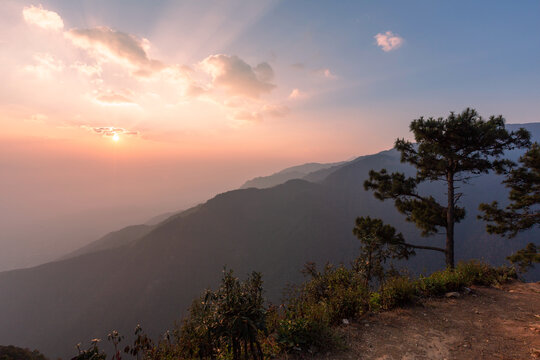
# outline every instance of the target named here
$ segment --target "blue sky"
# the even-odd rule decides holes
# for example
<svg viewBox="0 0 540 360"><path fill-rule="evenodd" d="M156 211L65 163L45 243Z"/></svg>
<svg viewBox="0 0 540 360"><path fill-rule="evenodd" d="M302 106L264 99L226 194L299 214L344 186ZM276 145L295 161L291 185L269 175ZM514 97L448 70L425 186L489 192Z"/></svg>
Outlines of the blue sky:
<svg viewBox="0 0 540 360"><path fill-rule="evenodd" d="M228 17L213 28L216 33L208 37L193 53L180 55L187 61L196 61L212 53L235 54L243 58L274 63L281 68L294 63L302 63L312 68L330 68L341 80L343 89L317 100L313 107L384 107L392 104L416 107L418 114L432 111L442 115L449 110L459 110L465 106L475 106L485 111L507 114L508 120L514 122L537 121L539 87L540 42L537 37L540 32L540 3L535 1L296 1L266 2L264 6L245 6L251 2L201 1L196 2L166 1L90 1L50 1L42 4L62 13L62 17L73 26L80 27L103 24L149 39L164 52L172 46L171 57L182 52L185 37L200 32L198 28L207 24L198 21L210 12L218 10ZM374 35L389 30L404 38L404 46L386 54L374 45ZM228 43L220 42L220 34L228 32L233 24L242 24L242 30ZM178 34L177 42L160 37L164 29Z"/></svg>

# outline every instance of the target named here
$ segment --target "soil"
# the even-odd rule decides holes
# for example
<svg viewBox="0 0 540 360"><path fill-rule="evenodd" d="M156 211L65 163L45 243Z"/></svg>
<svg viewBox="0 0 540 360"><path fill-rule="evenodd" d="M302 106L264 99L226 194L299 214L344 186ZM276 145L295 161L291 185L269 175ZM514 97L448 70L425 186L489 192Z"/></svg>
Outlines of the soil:
<svg viewBox="0 0 540 360"><path fill-rule="evenodd" d="M315 356L314 359L371 359L375 360L449 359L540 359L540 283L522 283L517 281L499 288L489 287L474 287L466 294L462 293L456 298L429 299L415 306L370 315L350 325L342 325L339 330L344 334L349 350L338 353Z"/></svg>

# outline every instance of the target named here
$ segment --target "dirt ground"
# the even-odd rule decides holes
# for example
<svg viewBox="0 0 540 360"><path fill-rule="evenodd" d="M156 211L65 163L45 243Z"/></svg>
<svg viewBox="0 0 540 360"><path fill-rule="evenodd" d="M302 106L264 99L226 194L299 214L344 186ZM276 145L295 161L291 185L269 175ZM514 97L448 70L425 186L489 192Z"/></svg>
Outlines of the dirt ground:
<svg viewBox="0 0 540 360"><path fill-rule="evenodd" d="M367 316L356 323L342 326L340 330L345 334L350 349L345 352L320 356L315 359L371 359L376 360L449 359L540 359L540 283L526 283L514 282L499 289L491 287L473 287L470 294L461 294L458 298L426 300L420 305Z"/></svg>

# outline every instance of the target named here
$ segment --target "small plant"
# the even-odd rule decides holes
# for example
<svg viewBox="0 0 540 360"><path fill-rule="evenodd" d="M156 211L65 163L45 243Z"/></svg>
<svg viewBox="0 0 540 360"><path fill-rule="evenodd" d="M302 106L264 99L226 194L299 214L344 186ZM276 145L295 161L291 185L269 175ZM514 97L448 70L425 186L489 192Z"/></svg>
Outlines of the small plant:
<svg viewBox="0 0 540 360"><path fill-rule="evenodd" d="M104 352L99 350L98 343L102 340L96 338L91 341L89 348L85 350L81 350L81 344L77 344L78 354L70 360L106 360L107 356Z"/></svg>
<svg viewBox="0 0 540 360"><path fill-rule="evenodd" d="M203 297L194 303L190 310L190 317L183 322L180 338L181 346L186 357L213 358L219 355L224 356L228 354L235 360L239 359L243 356L247 357L251 356L257 360L263 360L263 355L259 336L260 332L266 333L266 311L262 294L262 279L260 274L254 271L244 283L234 277L232 271L224 271L221 286L217 291L207 291Z"/></svg>
<svg viewBox="0 0 540 360"><path fill-rule="evenodd" d="M290 298L288 302L288 308L301 313L305 312L304 307L320 306L319 312L323 312L330 324L336 324L340 322L345 318L352 318L364 312L367 308L367 303L368 291L365 285L364 277L355 271L349 269L342 265L338 266L327 264L324 268L322 272L318 272L314 264L307 264L304 273L309 275L310 279L300 286L295 297Z"/></svg>
<svg viewBox="0 0 540 360"><path fill-rule="evenodd" d="M384 224L382 220L368 217L357 217L353 233L359 240L361 244L360 253L354 264L354 270L360 273L364 276L366 289L370 287L373 278L377 279L380 285L383 283L386 275L385 265L389 259L406 259L415 254L410 244L406 244L401 233L397 233L394 227Z"/></svg>
<svg viewBox="0 0 540 360"><path fill-rule="evenodd" d="M394 276L385 282L384 287L380 289L379 300L380 305L384 309L389 309L400 306L403 306L413 302L417 295L417 290L416 283L410 280L410 278L405 276Z"/></svg>
<svg viewBox="0 0 540 360"><path fill-rule="evenodd" d="M426 277L421 276L417 285L420 292L425 296L439 296L443 295L447 292L458 291L467 285L462 278L462 274L452 269L445 269L445 270L434 272L430 276Z"/></svg>

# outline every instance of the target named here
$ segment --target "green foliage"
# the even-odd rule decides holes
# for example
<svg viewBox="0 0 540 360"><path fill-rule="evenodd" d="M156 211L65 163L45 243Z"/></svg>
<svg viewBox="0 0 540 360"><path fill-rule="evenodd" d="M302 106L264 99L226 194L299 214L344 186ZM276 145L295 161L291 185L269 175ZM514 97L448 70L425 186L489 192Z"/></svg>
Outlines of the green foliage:
<svg viewBox="0 0 540 360"><path fill-rule="evenodd" d="M301 285L296 298L290 299L288 304L289 310L293 310L301 313L305 312L304 305L312 306L316 305L321 307L316 310L323 313L330 323L338 323L345 318L352 318L364 312L366 308L366 298L368 291L365 285L363 276L355 271L348 269L344 265L334 266L328 263L320 273L313 264L307 264L305 272L309 274L311 278Z"/></svg>
<svg viewBox="0 0 540 360"><path fill-rule="evenodd" d="M332 329L332 325L336 325L344 319L354 318L366 311L368 307L368 291L365 285L365 280L363 276L355 271L348 269L342 265L338 266L327 264L322 271L318 271L314 263L308 263L303 272L311 277L301 285L293 289L284 306L283 317L276 327L277 341L285 352L304 352L309 351L313 352L341 347L341 340Z"/></svg>
<svg viewBox="0 0 540 360"><path fill-rule="evenodd" d="M473 176L491 171L508 168L511 162L501 158L505 150L529 145L530 134L524 129L509 133L504 127L504 118L491 116L489 120L483 120L474 109L467 109L459 114L452 113L446 118L420 118L410 123L410 130L414 134L416 145L403 139L396 139L395 147L401 154L401 161L413 165L417 171L415 177L407 177L402 173L388 173L384 168L380 172L370 171L369 178L364 184L365 190L374 190L375 197L382 201L388 199L394 200L396 208L405 215L407 221L413 222L421 230L424 237L437 233L441 228L445 230L447 235L445 252L447 266L454 268L454 224L460 222L465 216L465 209L456 205L462 194L455 192L457 182L465 182ZM417 190L418 185L426 181L443 181L448 188L446 204L441 204L432 196L423 196ZM436 247L430 250L442 251Z"/></svg>
<svg viewBox="0 0 540 360"><path fill-rule="evenodd" d="M525 248L518 251L507 258L512 264L516 265L521 273L524 273L528 271L528 269L534 267L534 263L540 263L540 253L538 247L533 243L529 243Z"/></svg>
<svg viewBox="0 0 540 360"><path fill-rule="evenodd" d="M373 277L376 277L381 284L384 281L385 273L385 263L390 259L407 259L414 253L405 242L401 233L396 234L396 230L392 226L384 224L381 219L372 219L369 217L357 217L353 233L358 238L361 243L361 247L359 257L355 260L354 267L356 271L362 274L365 278L365 284L368 288Z"/></svg>
<svg viewBox="0 0 540 360"><path fill-rule="evenodd" d="M479 208L484 214L477 217L488 222L486 227L488 232L502 235L511 238L516 236L520 232L540 225L540 144L534 143L530 148L519 160L520 166L509 171L506 178L503 182L510 190L509 196L510 204L503 209L499 208L497 201L490 204L480 204Z"/></svg>
<svg viewBox="0 0 540 360"><path fill-rule="evenodd" d="M429 236L437 233L440 228L445 228L447 224L446 207L438 203L433 196L423 196L418 193L417 187L423 180L411 177L407 178L405 174L396 172L389 174L386 169L382 169L381 171L377 172L372 169L369 173L369 180L365 181L364 186L366 190L374 190L374 196L378 199L382 201L389 199L393 199L397 210L401 213L405 215L407 221L412 222L422 231L422 236ZM463 208L455 207L455 221L460 222L465 216L465 212Z"/></svg>
<svg viewBox="0 0 540 360"><path fill-rule="evenodd" d="M511 279L516 278L515 273L512 268L503 266L495 268L486 263L473 260L472 261L459 263L455 272L461 275L463 283L467 286L472 285L492 285L501 284Z"/></svg>
<svg viewBox="0 0 540 360"><path fill-rule="evenodd" d="M243 353L244 357L252 356L256 359L262 359L263 355L259 339L259 332L266 332L266 311L262 294L262 278L259 273L253 272L244 283L233 276L233 271L224 271L220 288L216 291L207 291L205 295L195 302L190 310L190 317L185 320L181 330L181 344L186 356L203 358L208 357L213 358L219 354L230 353L233 359L240 359Z"/></svg>
<svg viewBox="0 0 540 360"><path fill-rule="evenodd" d="M439 296L443 295L447 292L460 291L464 286L469 285L464 280L461 273L458 272L453 269L446 269L444 270L435 272L427 277L420 277L417 283L418 291L424 296Z"/></svg>
<svg viewBox="0 0 540 360"><path fill-rule="evenodd" d="M448 292L462 290L464 287L474 285L499 285L517 278L516 270L511 267L503 266L495 268L486 263L473 260L468 262L460 262L455 269L447 269L435 272L427 277L421 277L417 282L417 288L420 294L424 296L440 296Z"/></svg>
<svg viewBox="0 0 540 360"><path fill-rule="evenodd" d="M0 345L0 360L47 360L47 358L37 350L31 350L14 346L13 345L5 346Z"/></svg>
<svg viewBox="0 0 540 360"><path fill-rule="evenodd" d="M303 309L306 311L301 315L293 313L288 313L286 317L279 322L275 335L277 342L282 350L288 353L315 352L322 350L329 350L335 348L339 342L339 340L331 327L329 322L325 319L325 314L317 314L317 305Z"/></svg>
<svg viewBox="0 0 540 360"><path fill-rule="evenodd" d="M335 328L345 319L354 320L367 311L381 311L413 303L420 297L440 296L450 291L458 291L473 284L486 285L497 285L516 277L515 271L508 267L493 268L484 263L472 261L458 264L457 269L447 269L413 281L407 276L394 274L381 283L378 291L370 292L361 273L343 266L326 265L320 272L313 263L307 263L304 271L309 277L303 284L293 287L286 302L279 306L265 306L262 296L262 280L260 274L254 272L244 281L235 278L232 271L224 271L220 287L215 291L208 291L193 303L188 317L172 334L168 332L155 344L143 331L140 326L136 327L134 344L121 349L120 344L124 338L116 330L107 335L114 348L111 360L122 360L122 355L139 360L221 359L228 360L253 358L257 360L281 356L284 352L302 356L318 352L345 348L344 341ZM82 350L71 360L106 360L108 356L98 348L99 339L94 339L88 350ZM395 235L391 228L383 228L381 222L375 229L386 229L389 234ZM28 360L47 360L40 356Z"/></svg>
<svg viewBox="0 0 540 360"><path fill-rule="evenodd" d="M395 276L386 281L383 287L379 290L380 298L379 302L382 309L390 309L396 307L403 306L414 302L417 296L417 287L415 282L411 281L409 277L405 276Z"/></svg>

